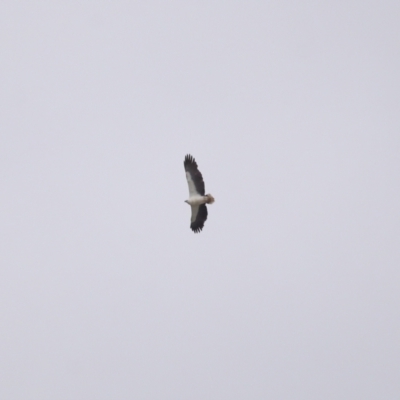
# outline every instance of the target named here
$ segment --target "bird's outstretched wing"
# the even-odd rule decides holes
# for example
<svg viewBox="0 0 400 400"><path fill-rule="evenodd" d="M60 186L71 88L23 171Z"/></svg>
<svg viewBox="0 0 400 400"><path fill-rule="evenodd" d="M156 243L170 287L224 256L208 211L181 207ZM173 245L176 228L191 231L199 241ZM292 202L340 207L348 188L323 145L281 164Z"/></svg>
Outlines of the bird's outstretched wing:
<svg viewBox="0 0 400 400"><path fill-rule="evenodd" d="M196 233L200 232L203 228L204 224L207 219L208 213L207 208L205 204L202 204L198 206L191 206L192 214L191 219L191 223L190 228Z"/></svg>
<svg viewBox="0 0 400 400"><path fill-rule="evenodd" d="M198 168L197 164L194 158L190 155L186 155L184 161L184 166L186 173L186 177L188 182L189 190L189 196L192 197L198 195L204 196L205 192L205 187L202 175Z"/></svg>

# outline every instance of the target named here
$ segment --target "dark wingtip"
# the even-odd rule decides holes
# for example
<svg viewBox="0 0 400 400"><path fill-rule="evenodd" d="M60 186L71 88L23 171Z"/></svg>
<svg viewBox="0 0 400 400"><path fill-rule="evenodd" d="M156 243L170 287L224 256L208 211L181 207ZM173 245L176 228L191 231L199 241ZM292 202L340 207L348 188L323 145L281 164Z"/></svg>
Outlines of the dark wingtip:
<svg viewBox="0 0 400 400"><path fill-rule="evenodd" d="M188 154L185 156L184 163L185 166L193 164L194 165L197 167L197 165L195 159L192 155Z"/></svg>
<svg viewBox="0 0 400 400"><path fill-rule="evenodd" d="M190 227L193 232L196 233L196 234L201 232L204 226L201 226L193 227L192 226Z"/></svg>

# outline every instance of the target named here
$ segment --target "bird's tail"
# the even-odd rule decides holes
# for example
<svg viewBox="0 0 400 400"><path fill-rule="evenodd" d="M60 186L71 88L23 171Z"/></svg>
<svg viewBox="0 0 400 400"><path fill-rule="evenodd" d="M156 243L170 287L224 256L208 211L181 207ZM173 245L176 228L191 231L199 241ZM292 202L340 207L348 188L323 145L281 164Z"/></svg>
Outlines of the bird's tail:
<svg viewBox="0 0 400 400"><path fill-rule="evenodd" d="M207 204L211 204L215 202L215 201L214 197L210 194L208 194L206 196L207 198L206 202Z"/></svg>

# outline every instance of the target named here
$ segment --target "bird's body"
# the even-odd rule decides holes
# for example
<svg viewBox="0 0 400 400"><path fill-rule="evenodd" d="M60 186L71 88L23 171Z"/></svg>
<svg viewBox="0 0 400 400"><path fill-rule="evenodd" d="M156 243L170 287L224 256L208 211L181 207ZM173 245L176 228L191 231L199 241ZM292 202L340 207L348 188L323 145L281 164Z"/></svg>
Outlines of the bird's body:
<svg viewBox="0 0 400 400"><path fill-rule="evenodd" d="M206 204L212 204L214 200L213 196L209 194L205 195L205 188L203 178L201 173L198 169L195 159L190 155L185 155L184 166L189 189L189 199L184 202L188 203L191 207L191 211L192 211L190 228L196 233L200 232L202 230L208 215Z"/></svg>
<svg viewBox="0 0 400 400"><path fill-rule="evenodd" d="M187 200L185 202L192 206L198 206L206 203L205 196L195 196L191 197Z"/></svg>

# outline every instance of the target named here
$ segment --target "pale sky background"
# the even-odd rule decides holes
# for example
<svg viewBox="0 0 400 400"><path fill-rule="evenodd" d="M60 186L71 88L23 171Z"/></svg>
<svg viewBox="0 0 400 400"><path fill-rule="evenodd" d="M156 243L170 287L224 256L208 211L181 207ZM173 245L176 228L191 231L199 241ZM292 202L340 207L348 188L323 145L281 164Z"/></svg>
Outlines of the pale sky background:
<svg viewBox="0 0 400 400"><path fill-rule="evenodd" d="M0 177L1 256L0 297L0 398L7 400L287 400L399 400L400 392L400 1L222 1L2 1L0 7ZM205 180L206 190L216 197L203 231L196 236L190 229L190 209L182 159L189 152L196 158Z"/></svg>

